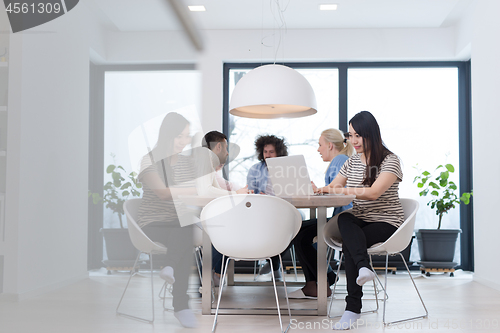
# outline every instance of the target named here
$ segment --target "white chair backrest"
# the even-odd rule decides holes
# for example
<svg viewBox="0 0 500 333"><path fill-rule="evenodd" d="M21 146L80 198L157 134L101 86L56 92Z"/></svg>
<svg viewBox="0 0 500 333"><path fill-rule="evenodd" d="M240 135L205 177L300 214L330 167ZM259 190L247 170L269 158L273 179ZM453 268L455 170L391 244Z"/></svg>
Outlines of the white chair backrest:
<svg viewBox="0 0 500 333"><path fill-rule="evenodd" d="M386 253L393 254L398 253L404 250L410 243L412 237L414 232L414 228L416 219L416 214L419 208L419 204L416 200L412 199L404 198L400 198L400 201L403 207L405 219L403 223L391 237L381 244L368 249L368 253L372 254L381 252Z"/></svg>
<svg viewBox="0 0 500 333"><path fill-rule="evenodd" d="M157 244L150 240L148 236L144 233L137 223L136 221L138 214L139 209L142 199L130 199L124 202L124 210L127 217L127 222L129 235L132 242L135 247L140 251L146 253L166 253L166 248Z"/></svg>
<svg viewBox="0 0 500 333"><path fill-rule="evenodd" d="M205 206L201 214L202 223L214 246L221 253L230 257L250 260L275 256L284 251L298 232L301 225L301 215L295 207L283 199L272 196L253 194L243 194L222 197L215 199Z"/></svg>

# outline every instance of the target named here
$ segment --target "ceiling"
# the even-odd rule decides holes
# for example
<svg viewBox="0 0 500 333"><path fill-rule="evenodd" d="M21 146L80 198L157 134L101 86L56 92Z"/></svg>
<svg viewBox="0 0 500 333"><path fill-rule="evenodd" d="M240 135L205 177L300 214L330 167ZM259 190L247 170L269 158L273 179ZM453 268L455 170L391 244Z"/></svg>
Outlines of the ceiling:
<svg viewBox="0 0 500 333"><path fill-rule="evenodd" d="M433 28L450 26L456 23L474 0L184 0L185 5L205 5L206 12L189 12L200 29L269 29L278 28L282 25L288 29L371 28ZM105 25L114 30L127 32L134 31L158 31L181 30L181 27L171 9L168 0L92 0L92 6ZM338 3L337 11L319 11L319 4ZM280 20L281 13L284 20Z"/></svg>

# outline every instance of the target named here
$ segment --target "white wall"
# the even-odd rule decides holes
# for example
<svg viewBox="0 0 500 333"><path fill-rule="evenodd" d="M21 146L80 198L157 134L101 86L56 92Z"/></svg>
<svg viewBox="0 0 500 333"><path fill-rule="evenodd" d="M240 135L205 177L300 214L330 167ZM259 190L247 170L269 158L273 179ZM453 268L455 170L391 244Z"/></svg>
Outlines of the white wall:
<svg viewBox="0 0 500 333"><path fill-rule="evenodd" d="M496 146L500 139L498 128L500 121L500 114L499 110L500 100L499 90L500 86L500 45L497 40L500 35L500 22L497 17L500 10L500 1L494 0L483 0L477 2L474 14L474 28L471 47L472 57L472 113L473 139L474 197L474 222L475 280L500 290L498 279L500 275L500 266L490 259L500 251L500 244L497 239L500 234L500 224L498 218L498 190L500 186L500 156L497 152Z"/></svg>
<svg viewBox="0 0 500 333"><path fill-rule="evenodd" d="M11 35L8 142L6 229L6 241L4 294L13 298L23 298L44 290L63 285L87 276L87 210L89 67L89 49L102 50L103 43L98 40L98 26L84 4L80 4L65 15L38 28L39 33L20 33Z"/></svg>

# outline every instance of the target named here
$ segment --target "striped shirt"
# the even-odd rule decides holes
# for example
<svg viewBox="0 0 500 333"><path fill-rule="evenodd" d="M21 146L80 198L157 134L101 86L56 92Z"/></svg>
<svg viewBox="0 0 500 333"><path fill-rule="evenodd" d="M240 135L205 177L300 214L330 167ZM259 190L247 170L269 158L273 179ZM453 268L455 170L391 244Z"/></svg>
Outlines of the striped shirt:
<svg viewBox="0 0 500 333"><path fill-rule="evenodd" d="M385 222L398 227L404 222L404 212L401 204L399 200L398 190L399 184L402 180L403 176L399 158L394 154L389 154L382 162L380 166L376 171L376 179L383 172L388 172L397 176L397 180L381 196L375 200L369 200L353 199L353 205L352 214L358 218L366 222ZM345 163L340 171L340 175L347 178L346 187L351 188L359 188L366 187L362 183L365 176L366 165L361 162L361 153L353 156Z"/></svg>
<svg viewBox="0 0 500 333"><path fill-rule="evenodd" d="M179 225L178 217L187 213L187 209L183 203L178 199L161 200L147 184L142 181L144 176L149 173L156 172L165 185L170 178L176 184L170 187L171 190L176 187L178 188L195 187L194 178L195 173L193 161L191 157L182 155L177 155L178 159L175 165L168 166L168 161L164 160L167 177L167 182L165 179L163 168L161 161L152 165L150 155L144 156L141 162L141 170L137 179L143 183L143 198L138 213L138 223L141 228L153 222L159 222L174 225Z"/></svg>

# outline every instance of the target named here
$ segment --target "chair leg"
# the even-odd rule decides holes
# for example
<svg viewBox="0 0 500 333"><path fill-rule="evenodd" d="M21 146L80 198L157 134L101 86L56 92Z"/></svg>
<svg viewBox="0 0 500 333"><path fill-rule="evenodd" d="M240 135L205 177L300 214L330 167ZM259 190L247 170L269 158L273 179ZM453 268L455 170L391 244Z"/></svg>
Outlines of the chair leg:
<svg viewBox="0 0 500 333"><path fill-rule="evenodd" d="M375 279L373 280L372 280L375 298L376 304L376 310L366 311L363 313L373 313L378 312L379 308L378 291ZM369 256L370 260L370 265L372 268L372 270L375 275L376 280L380 282L380 281L376 272L374 268L373 267L371 255ZM385 291L386 290L382 287L384 290L384 299L386 296Z"/></svg>
<svg viewBox="0 0 500 333"><path fill-rule="evenodd" d="M293 243L292 246L290 248L290 255L291 257L294 270L295 277L295 281L298 281L297 269L296 260L295 249ZM282 274L283 278L284 279L285 279L285 275Z"/></svg>
<svg viewBox="0 0 500 333"><path fill-rule="evenodd" d="M391 322L386 322L385 318L386 310L386 300L384 299L383 321L383 322L385 326L393 324L412 320L419 319L427 318L428 316L428 311L421 296L408 267L406 261L401 253L398 253L400 256L403 262L414 287L425 311L425 315L418 316L405 319ZM385 290L387 290L387 274L388 258L388 254L386 254L386 269L385 286Z"/></svg>
<svg viewBox="0 0 500 333"><path fill-rule="evenodd" d="M195 247L194 253L195 255L195 260L200 281L202 281L202 262L201 251L200 247Z"/></svg>
<svg viewBox="0 0 500 333"><path fill-rule="evenodd" d="M195 256L195 260L199 277L200 281L201 285L203 280L202 277L202 269L203 265L202 256L202 246L196 246L194 252ZM213 282L213 276L212 278L211 289L212 299L212 303L214 302L215 296L215 290ZM201 287L203 287L202 284ZM201 294L201 289L200 292Z"/></svg>
<svg viewBox="0 0 500 333"><path fill-rule="evenodd" d="M280 328L282 333L286 333L289 329L291 325L291 312L288 297L286 286L286 282L284 278L283 280L286 300L287 302L288 316L289 314L290 321L286 329L283 332L283 327L281 318L281 314L278 297L277 291L276 282L274 278L274 272L271 259L267 257L270 261L272 278L277 307L279 320L280 324ZM212 332L215 332L216 327L217 323L219 310L223 287L227 276L227 267L230 266L226 263L225 265L225 258L224 254L222 259L223 267L223 271L222 278L220 282L218 299L216 309L215 316L212 329ZM284 273L281 256L280 254L279 256L281 268L281 272L284 276ZM228 260L232 259L229 256Z"/></svg>
<svg viewBox="0 0 500 333"><path fill-rule="evenodd" d="M172 291L173 285L169 284L165 281L160 290L158 296L162 301L164 311L173 311L173 308L168 308L165 306L166 294L168 290L169 294L173 296L172 293ZM163 292L163 297L162 295Z"/></svg>
<svg viewBox="0 0 500 333"><path fill-rule="evenodd" d="M374 270L372 259L372 255L369 255L370 261L370 265L375 275L375 277L378 283L382 289L384 293L384 300L389 298L385 288L384 287L378 276L375 269ZM379 291L377 288L377 286L375 280L373 280L374 291L376 300L376 309L372 312L377 312L379 309L379 304L378 295Z"/></svg>
<svg viewBox="0 0 500 333"><path fill-rule="evenodd" d="M386 255L385 276L384 287L385 292L387 289L387 285L388 267L388 252ZM384 326L386 323L385 319L386 311L386 305L387 297L384 297L384 303L383 316L383 320Z"/></svg>
<svg viewBox="0 0 500 333"><path fill-rule="evenodd" d="M139 258L142 253L143 252L140 252L137 257L133 267L130 274L127 284L120 300L116 309L116 313L119 315L130 318L138 320L145 321L152 324L154 321L154 301L153 278L153 269L152 256L150 253L150 258L151 278L151 288L152 304L152 319L143 318L126 314L122 312L118 312L121 305L122 301L127 290L130 282L132 278L135 273L135 269L137 265Z"/></svg>
<svg viewBox="0 0 500 333"><path fill-rule="evenodd" d="M375 292L376 310L362 311L361 314L365 314L378 312L379 308L378 297L378 292L375 280L373 282L374 294ZM333 318L340 317L340 315L332 317L330 314L331 314L332 304L333 306L334 297L337 285L337 281L336 283L335 281L331 296L328 312L327 314L329 318ZM371 255L370 258L370 264L375 274L376 279L384 291L384 300L386 299L386 295L385 290L387 290L383 287L381 282L373 267L371 259ZM343 257L343 253L341 251L340 253L340 259L338 265L337 272L337 276L339 276L340 269Z"/></svg>
<svg viewBox="0 0 500 333"><path fill-rule="evenodd" d="M287 304L288 313L289 319L289 323L286 329L283 333L285 333L289 330L291 323L291 311L288 296L286 284L286 280L287 279L283 278L283 282L285 294L285 296ZM281 255L279 255L281 270L282 276L284 276L284 272ZM278 306L278 312L280 312L279 304L277 304ZM273 276L273 280L274 282L274 278ZM281 324L281 319L280 322Z"/></svg>
<svg viewBox="0 0 500 333"><path fill-rule="evenodd" d="M153 276L153 256L151 253L149 256L151 276L151 296L152 314L152 321L150 322L154 322L155 315L154 310L154 289Z"/></svg>
<svg viewBox="0 0 500 333"><path fill-rule="evenodd" d="M333 252L332 248L328 247L327 252L327 268L329 264L330 265L331 260L334 252Z"/></svg>
<svg viewBox="0 0 500 333"><path fill-rule="evenodd" d="M219 288L219 292L218 299L215 316L213 325L212 330L212 332L215 332L216 325L217 323L218 315L220 304L222 292L227 273L227 269L228 265L223 263L225 262L225 255L223 255L222 258L222 262L223 268L222 266L223 273L221 281L220 279Z"/></svg>
<svg viewBox="0 0 500 333"><path fill-rule="evenodd" d="M254 263L254 281L256 281L257 273L256 275L257 271L257 266L258 260L255 260Z"/></svg>
<svg viewBox="0 0 500 333"><path fill-rule="evenodd" d="M333 318L330 315L336 289L337 285L337 281L335 281L333 290L332 291L329 307L327 315L329 318ZM343 253L341 251L340 255L340 259L338 263L338 266L336 274L337 278L339 276L340 270L341 265L343 257Z"/></svg>

